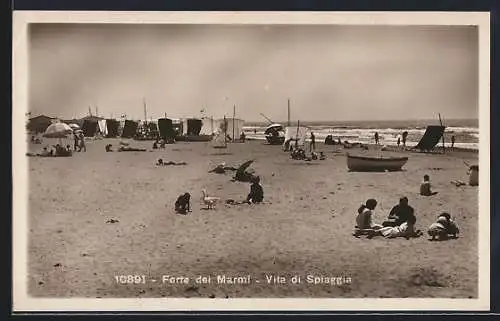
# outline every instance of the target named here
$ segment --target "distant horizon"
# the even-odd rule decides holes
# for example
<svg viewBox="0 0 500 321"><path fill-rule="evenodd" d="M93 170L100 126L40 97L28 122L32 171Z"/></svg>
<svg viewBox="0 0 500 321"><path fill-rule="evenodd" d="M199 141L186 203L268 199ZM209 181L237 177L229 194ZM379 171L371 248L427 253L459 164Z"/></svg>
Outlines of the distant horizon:
<svg viewBox="0 0 500 321"><path fill-rule="evenodd" d="M315 123L323 124L326 123L355 123L386 122L390 123L413 122L439 122L439 117L434 118L422 118L400 119L382 119L374 120L362 119L356 120L352 119L346 120L298 120L290 119L291 124L299 122L308 124ZM29 119L35 118L43 115L51 118L65 120L82 119L91 115L89 115L73 118L68 118L45 114L30 115ZM450 117L446 118L442 116L442 119L446 125L446 121L479 121L479 117L475 118L472 117L468 118L454 118ZM269 121L261 120L247 120L236 116L235 119L241 119L250 124L263 124L270 123ZM167 118L172 119L196 119L211 118L210 116L196 117L198 116L184 117L170 117L167 113ZM93 114L91 116L107 119L119 119L123 117L108 117L101 114L97 116ZM144 120L144 118L125 117L126 120L140 121ZM289 120L273 120L273 123L286 124ZM224 117L214 117L214 119L220 119ZM154 121L165 116L157 118L153 118ZM226 116L226 118L231 119L232 117ZM149 117L147 121L150 121Z"/></svg>

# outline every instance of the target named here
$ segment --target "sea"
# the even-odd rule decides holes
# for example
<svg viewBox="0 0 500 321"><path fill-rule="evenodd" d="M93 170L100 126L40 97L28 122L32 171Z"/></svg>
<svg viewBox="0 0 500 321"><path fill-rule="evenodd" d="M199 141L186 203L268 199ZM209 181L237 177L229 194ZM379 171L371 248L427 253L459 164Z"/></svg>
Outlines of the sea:
<svg viewBox="0 0 500 321"><path fill-rule="evenodd" d="M329 121L299 122L300 126L308 127L314 134L317 142L324 141L328 135L332 135L336 142L339 138L342 142L346 141L353 143L373 144L375 132L378 132L380 144L390 146L396 146L398 138L404 131L408 131L407 143L406 145L410 147L416 145L423 135L428 125L440 125L439 120L432 120L394 121ZM459 148L479 150L479 124L478 119L447 119L443 125L446 126L444 137L445 143L445 147L451 147L451 137L455 135L455 142L454 146ZM265 140L265 136L264 132L269 123L256 122L252 123L246 122L243 128L247 138L257 140ZM291 122L291 126L297 126L297 122ZM286 121L279 124L286 125Z"/></svg>

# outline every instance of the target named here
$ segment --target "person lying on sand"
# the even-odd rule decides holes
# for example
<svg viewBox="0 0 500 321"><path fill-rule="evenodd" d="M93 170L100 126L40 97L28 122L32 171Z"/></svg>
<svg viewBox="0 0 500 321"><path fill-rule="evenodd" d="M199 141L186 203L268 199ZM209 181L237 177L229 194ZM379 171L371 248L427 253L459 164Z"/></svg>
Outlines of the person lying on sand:
<svg viewBox="0 0 500 321"><path fill-rule="evenodd" d="M408 220L408 218L414 215L414 209L408 205L408 197L400 197L399 204L394 206L389 213L388 220L384 221L382 225L385 227L388 226L392 227L396 226L400 226L400 225Z"/></svg>
<svg viewBox="0 0 500 321"><path fill-rule="evenodd" d="M382 225L376 224L372 222L372 218L374 209L376 208L377 202L375 199L368 199L365 204L361 205L358 211L358 215L356 218L356 223L354 235L357 237L362 234L369 234L367 235L373 234L374 231L383 227Z"/></svg>
<svg viewBox="0 0 500 321"><path fill-rule="evenodd" d="M425 196L431 196L437 194L437 192L432 192L431 190L431 186L430 179L429 175L424 175L424 179L420 186L420 195Z"/></svg>
<svg viewBox="0 0 500 321"><path fill-rule="evenodd" d="M247 197L246 201L249 203L260 203L263 201L264 195L263 187L260 184L260 178L261 177L258 176L254 177L250 188L250 192Z"/></svg>
<svg viewBox="0 0 500 321"><path fill-rule="evenodd" d="M423 233L419 230L415 230L416 216L412 215L407 218L407 220L399 225L395 226L389 226L383 227L377 230L368 237L370 238L379 235L388 238L405 237L408 239L411 237L420 237Z"/></svg>
<svg viewBox="0 0 500 321"><path fill-rule="evenodd" d="M164 160L160 158L160 160L159 158L156 164L157 166L161 166L178 165L187 165L187 163L185 162L179 162L179 163L171 161L165 162L162 161Z"/></svg>
<svg viewBox="0 0 500 321"><path fill-rule="evenodd" d="M190 211L190 195L189 193L185 193L185 194L180 195L177 199L175 203L175 209L176 213L185 214Z"/></svg>
<svg viewBox="0 0 500 321"><path fill-rule="evenodd" d="M447 239L451 236L455 239L459 233L459 228L457 224L451 217L450 213L442 212L438 217L436 221L430 225L427 232L430 237L431 235L431 241L434 241L436 238L441 241Z"/></svg>
<svg viewBox="0 0 500 321"><path fill-rule="evenodd" d="M118 150L118 152L135 151L137 151L144 152L148 150L144 149L130 147L120 146Z"/></svg>

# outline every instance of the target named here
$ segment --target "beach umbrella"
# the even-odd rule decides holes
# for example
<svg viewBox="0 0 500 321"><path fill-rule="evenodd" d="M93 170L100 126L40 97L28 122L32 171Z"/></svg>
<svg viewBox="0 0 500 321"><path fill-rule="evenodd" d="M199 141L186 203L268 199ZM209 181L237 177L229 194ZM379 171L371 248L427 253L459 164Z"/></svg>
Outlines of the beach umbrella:
<svg viewBox="0 0 500 321"><path fill-rule="evenodd" d="M66 124L61 122L57 122L59 123L54 123L49 126L48 127L43 135L43 137L50 138L58 138L59 140L59 144L62 145L62 138L66 138L68 134L74 133L70 126Z"/></svg>
<svg viewBox="0 0 500 321"><path fill-rule="evenodd" d="M283 126L280 124L275 123L277 124L272 124L267 127L266 128L264 133L267 135L268 134L273 131L281 131L283 130Z"/></svg>
<svg viewBox="0 0 500 321"><path fill-rule="evenodd" d="M64 138L69 134L73 133L73 131L70 126L64 123L54 123L49 126L48 127L43 135L44 137L51 138Z"/></svg>
<svg viewBox="0 0 500 321"><path fill-rule="evenodd" d="M70 126L69 127L74 130L75 129L80 129L80 126L78 124L72 123L68 125Z"/></svg>

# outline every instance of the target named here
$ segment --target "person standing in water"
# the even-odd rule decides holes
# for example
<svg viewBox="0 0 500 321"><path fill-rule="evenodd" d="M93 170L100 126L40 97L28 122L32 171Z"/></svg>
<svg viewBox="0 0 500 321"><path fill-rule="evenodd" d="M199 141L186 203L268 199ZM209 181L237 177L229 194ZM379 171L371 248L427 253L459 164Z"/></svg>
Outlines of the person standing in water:
<svg viewBox="0 0 500 321"><path fill-rule="evenodd" d="M453 134L451 137L451 148L455 147L454 146L455 141L455 137Z"/></svg>
<svg viewBox="0 0 500 321"><path fill-rule="evenodd" d="M378 132L375 132L374 139L375 137L375 144L377 144L378 146L379 142L379 136Z"/></svg>
<svg viewBox="0 0 500 321"><path fill-rule="evenodd" d="M406 144L408 133L409 132L405 131L402 134L402 141L403 147L406 147Z"/></svg>

